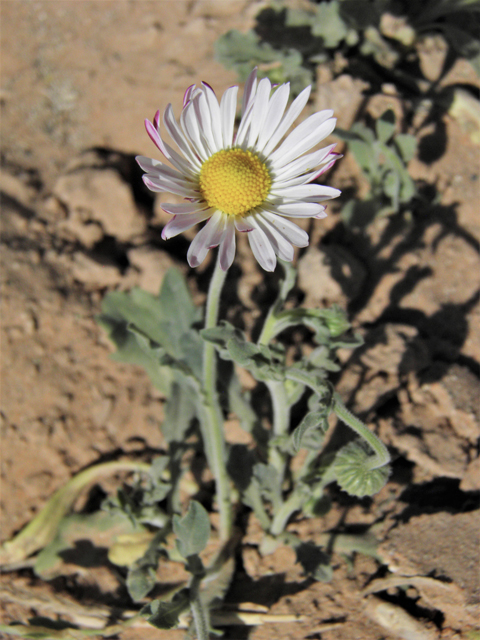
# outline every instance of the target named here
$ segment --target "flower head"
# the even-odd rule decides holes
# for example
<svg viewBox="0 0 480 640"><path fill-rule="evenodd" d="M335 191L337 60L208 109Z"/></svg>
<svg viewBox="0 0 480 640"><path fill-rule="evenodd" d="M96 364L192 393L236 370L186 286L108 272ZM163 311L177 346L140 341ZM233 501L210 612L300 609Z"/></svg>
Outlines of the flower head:
<svg viewBox="0 0 480 640"><path fill-rule="evenodd" d="M156 192L169 192L186 198L185 204L162 204L162 208L173 217L163 229L162 238L168 239L203 221L207 221L190 244L187 256L190 266L196 267L203 261L210 249L219 246L221 269L228 270L235 256L235 231L246 232L255 258L266 271L274 271L277 257L290 262L294 254L293 246L304 247L308 245L308 234L287 218L324 218L326 207L319 202L339 196L340 191L331 187L312 183L336 162L339 156L333 152L334 145L311 152L314 147L333 131L336 121L331 110L324 110L310 116L287 135L290 128L308 101L311 87L306 87L286 111L290 88L288 83L279 86L272 92L272 86L267 77L257 82L255 68L246 82L243 98L241 119L235 135L234 130L238 85L228 88L219 102L212 88L204 82L199 88L193 85L187 89L179 124L175 118L171 105L167 106L163 118L164 126L179 150L171 148L160 136L160 111L156 114L153 123L146 119L145 126L151 139L174 168L154 159L138 155L137 162L145 172L143 179L148 188Z"/></svg>

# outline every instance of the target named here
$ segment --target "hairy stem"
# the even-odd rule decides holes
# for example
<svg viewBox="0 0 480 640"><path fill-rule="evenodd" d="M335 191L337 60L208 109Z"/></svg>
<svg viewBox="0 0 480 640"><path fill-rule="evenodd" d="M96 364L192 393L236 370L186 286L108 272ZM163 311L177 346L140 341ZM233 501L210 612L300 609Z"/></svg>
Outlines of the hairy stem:
<svg viewBox="0 0 480 640"><path fill-rule="evenodd" d="M213 474L215 478L217 498L220 517L220 538L226 541L231 535L233 522L230 495L230 484L226 468L226 450L223 429L223 418L217 391L217 362L214 344L205 341L203 353L203 389L205 398L204 407L201 418L202 426L202 434L204 438L207 457ZM215 269L210 283L206 307L205 329L213 328L217 325L220 295L226 274L220 267L218 256Z"/></svg>
<svg viewBox="0 0 480 640"><path fill-rule="evenodd" d="M334 404L333 409L338 418L358 434L363 439L367 442L375 454L369 459L368 466L370 470L376 469L384 466L390 462L390 455L386 447L368 427L348 410L337 393L334 393Z"/></svg>

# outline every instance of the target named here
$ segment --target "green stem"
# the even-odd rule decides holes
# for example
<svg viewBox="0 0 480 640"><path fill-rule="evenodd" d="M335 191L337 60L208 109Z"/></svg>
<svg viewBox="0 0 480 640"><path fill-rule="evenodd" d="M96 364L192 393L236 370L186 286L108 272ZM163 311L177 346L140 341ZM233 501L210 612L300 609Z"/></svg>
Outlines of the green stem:
<svg viewBox="0 0 480 640"><path fill-rule="evenodd" d="M270 533L274 536L276 536L283 532L292 514L297 511L300 510L306 499L305 493L300 491L294 491L286 501L281 506L275 514L270 530Z"/></svg>
<svg viewBox="0 0 480 640"><path fill-rule="evenodd" d="M205 440L205 447L210 466L215 479L218 504L220 516L220 538L226 540L231 536L233 524L232 509L230 498L230 485L226 467L226 450L223 429L223 418L218 398L217 387L217 362L214 344L205 341L203 355L203 389L205 396L204 410L202 417L202 434ZM210 283L206 307L205 329L214 328L217 324L221 290L227 273L221 269L218 256L215 269Z"/></svg>
<svg viewBox="0 0 480 640"><path fill-rule="evenodd" d="M272 403L273 423L272 428L274 437L282 436L288 434L290 422L290 407L287 401L287 396L284 383L281 381L270 380L265 383L269 391ZM276 468L279 474L281 488L284 477L287 458L285 454L278 449L275 445L270 445L268 455L269 463ZM257 342L259 344L267 345L274 336L275 320L274 307L272 307L269 312L266 318L259 338Z"/></svg>
<svg viewBox="0 0 480 640"><path fill-rule="evenodd" d="M370 458L367 468L371 470L379 468L384 466L390 462L390 455L384 444L377 438L375 434L370 431L366 425L355 416L346 408L339 395L335 392L334 397L334 404L333 409L338 418L353 430L368 443L374 452L374 456Z"/></svg>
<svg viewBox="0 0 480 640"><path fill-rule="evenodd" d="M287 400L285 387L283 381L278 381L268 380L266 384L271 396L273 415L273 424L272 429L274 438L288 434L290 421L290 409ZM286 455L274 445L269 446L269 462L278 470L280 481L280 486L282 485L284 477L286 464Z"/></svg>

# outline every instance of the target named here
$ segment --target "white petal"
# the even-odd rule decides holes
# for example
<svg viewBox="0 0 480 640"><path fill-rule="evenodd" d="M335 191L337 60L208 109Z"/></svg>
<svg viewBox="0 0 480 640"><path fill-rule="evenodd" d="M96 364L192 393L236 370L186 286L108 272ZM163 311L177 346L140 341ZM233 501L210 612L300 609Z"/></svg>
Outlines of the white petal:
<svg viewBox="0 0 480 640"><path fill-rule="evenodd" d="M185 203L180 204L168 203L162 203L161 208L167 213L171 215L182 215L204 211L206 208L205 204L201 202L196 202L194 203Z"/></svg>
<svg viewBox="0 0 480 640"><path fill-rule="evenodd" d="M301 155L312 148L331 133L335 127L336 119L332 118L325 119L327 115L333 113L330 111L322 111L314 114L294 129L276 151L270 156L270 160L274 166L278 167L283 166Z"/></svg>
<svg viewBox="0 0 480 640"><path fill-rule="evenodd" d="M201 166L199 160L192 150L190 145L187 140L177 122L175 118L171 104L168 104L164 114L164 124L169 134L187 159L188 159L193 166L200 170Z"/></svg>
<svg viewBox="0 0 480 640"><path fill-rule="evenodd" d="M164 166L163 163L155 159L150 158L143 156L136 156L135 160L144 171L148 173L152 173L154 169Z"/></svg>
<svg viewBox="0 0 480 640"><path fill-rule="evenodd" d="M257 82L257 68L255 67L250 74L245 84L244 89L242 104L242 110L241 112L243 116L247 110L255 94Z"/></svg>
<svg viewBox="0 0 480 640"><path fill-rule="evenodd" d="M188 183L182 185L170 179L155 177L145 174L142 178L146 186L151 190L155 192L169 192L184 197L197 199L199 195L198 192L195 192Z"/></svg>
<svg viewBox="0 0 480 640"><path fill-rule="evenodd" d="M288 100L290 89L289 82L280 86L273 95L269 103L268 110L263 128L261 130L256 145L256 150L260 152L268 142L283 117Z"/></svg>
<svg viewBox="0 0 480 640"><path fill-rule="evenodd" d="M305 218L317 216L325 210L324 206L316 203L300 202L292 203L277 205L273 205L272 210L276 213L290 217L300 217Z"/></svg>
<svg viewBox="0 0 480 640"><path fill-rule="evenodd" d="M217 210L207 223L197 234L190 245L187 255L187 261L191 267L195 267L203 262L209 250L213 247L218 245L221 239L226 224L225 214Z"/></svg>
<svg viewBox="0 0 480 640"><path fill-rule="evenodd" d="M202 83L203 89L207 102L210 113L211 123L211 127L216 149L217 151L223 147L222 130L222 118L219 104L213 89L206 83Z"/></svg>
<svg viewBox="0 0 480 640"><path fill-rule="evenodd" d="M162 139L159 132L153 123L152 123L147 119L145 119L144 123L147 132L152 141L163 154L168 158L168 153L166 149L165 144ZM156 117L157 117L159 112L157 112Z"/></svg>
<svg viewBox="0 0 480 640"><path fill-rule="evenodd" d="M205 227L201 232L204 232L206 237L209 237L209 248L213 248L219 245L222 239L228 219L228 215L221 211L217 210L213 215Z"/></svg>
<svg viewBox="0 0 480 640"><path fill-rule="evenodd" d="M194 108L200 134L202 140L207 151L210 155L219 150L214 137L212 127L211 114L205 94L202 92L192 101Z"/></svg>
<svg viewBox="0 0 480 640"><path fill-rule="evenodd" d="M272 226L261 216L255 214L255 223L262 229L279 258L288 262L292 262L294 255L294 249L290 242Z"/></svg>
<svg viewBox="0 0 480 640"><path fill-rule="evenodd" d="M253 147L264 124L268 109L269 100L271 89L271 81L267 78L263 78L258 85L253 108L251 124L247 143L248 147Z"/></svg>
<svg viewBox="0 0 480 640"><path fill-rule="evenodd" d="M219 253L220 266L223 271L227 271L233 262L235 255L236 244L235 241L235 230L234 217L228 215L224 236L220 244Z"/></svg>
<svg viewBox="0 0 480 640"><path fill-rule="evenodd" d="M246 142L250 125L252 118L253 110L254 106L254 102L251 102L246 111L242 117L238 127L235 139L235 146L247 148Z"/></svg>
<svg viewBox="0 0 480 640"><path fill-rule="evenodd" d="M145 125L148 135L157 147L167 159L169 159L172 164L183 173L188 174L193 174L192 168L184 158L183 158L166 143L162 139L160 134L158 125L154 123L158 122L160 114L157 110L153 125L149 120L145 120ZM144 156L138 156L142 158Z"/></svg>
<svg viewBox="0 0 480 640"><path fill-rule="evenodd" d="M248 222L249 218L235 217L235 226L238 231L243 233L244 232L250 232L253 228L253 226Z"/></svg>
<svg viewBox="0 0 480 640"><path fill-rule="evenodd" d="M275 175L274 182L278 181L287 180L313 170L317 168L323 161L328 161L328 157L331 151L336 145L332 144L315 152L305 155L277 169L272 165L272 171Z"/></svg>
<svg viewBox="0 0 480 640"><path fill-rule="evenodd" d="M212 215L213 211L212 209L202 211L173 217L162 230L162 238L166 240L177 235L208 218Z"/></svg>
<svg viewBox="0 0 480 640"><path fill-rule="evenodd" d="M208 158L210 154L208 149L206 147L202 138L197 117L195 111L194 101L190 101L182 111L180 118L180 123L185 134L196 154L204 161Z"/></svg>
<svg viewBox="0 0 480 640"><path fill-rule="evenodd" d="M195 188L197 184L197 180L193 180L189 174L185 176L184 174L156 160L143 157L139 157L138 163L150 178L168 179L182 185L183 184L188 185L192 188Z"/></svg>
<svg viewBox="0 0 480 640"><path fill-rule="evenodd" d="M333 158L326 164L320 169L312 174L308 178L308 182L315 180L332 167L338 159L342 157L342 155L340 154L330 154L336 157Z"/></svg>
<svg viewBox="0 0 480 640"><path fill-rule="evenodd" d="M195 84L189 86L185 92L183 100L183 107L185 107L187 103L191 100L193 93L195 92L196 86Z"/></svg>
<svg viewBox="0 0 480 640"><path fill-rule="evenodd" d="M260 215L285 238L294 245L298 247L306 247L309 243L309 238L308 233L286 218L285 217L276 215L268 211L263 211Z"/></svg>
<svg viewBox="0 0 480 640"><path fill-rule="evenodd" d="M249 232L248 235L249 242L253 253L260 266L267 271L274 271L276 264L276 255L265 233L258 227Z"/></svg>
<svg viewBox="0 0 480 640"><path fill-rule="evenodd" d="M233 86L226 90L222 97L220 106L223 143L224 148L232 147L234 126L236 111L236 103L238 88L238 86Z"/></svg>
<svg viewBox="0 0 480 640"><path fill-rule="evenodd" d="M269 141L263 150L264 156L269 156L270 154L290 128L291 126L305 106L310 95L311 87L309 86L302 91L293 102L284 117L275 131L272 135Z"/></svg>
<svg viewBox="0 0 480 640"><path fill-rule="evenodd" d="M337 197L341 194L341 191L332 187L315 184L309 184L305 185L301 185L288 187L281 189L276 189L271 191L271 196L279 196L283 198L303 200L308 199L308 201L331 199Z"/></svg>

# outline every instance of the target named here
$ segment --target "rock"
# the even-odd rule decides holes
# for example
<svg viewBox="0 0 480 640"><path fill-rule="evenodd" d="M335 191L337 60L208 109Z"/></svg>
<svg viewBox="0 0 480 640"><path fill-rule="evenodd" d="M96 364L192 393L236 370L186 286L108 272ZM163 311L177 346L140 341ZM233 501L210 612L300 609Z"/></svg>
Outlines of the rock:
<svg viewBox="0 0 480 640"><path fill-rule="evenodd" d="M419 40L417 44L417 52L419 59L420 68L425 78L432 82L436 82L440 77L442 73L448 51L448 45L444 37L440 34L428 34Z"/></svg>
<svg viewBox="0 0 480 640"><path fill-rule="evenodd" d="M153 249L146 246L131 249L128 252L128 258L132 267L136 268L139 271L138 286L147 291L155 295L159 293L161 284L166 272L174 263L170 256L166 253L157 249Z"/></svg>
<svg viewBox="0 0 480 640"><path fill-rule="evenodd" d="M464 491L480 491L480 457L477 457L468 464L467 469L463 478L460 484L460 489Z"/></svg>
<svg viewBox="0 0 480 640"><path fill-rule="evenodd" d="M431 625L427 627L409 614L401 607L377 598L369 598L366 604L365 611L368 616L387 631L390 636L402 640L438 640L438 634L436 629Z"/></svg>
<svg viewBox="0 0 480 640"><path fill-rule="evenodd" d="M87 290L92 291L118 285L122 281L122 276L119 270L116 266L109 264L103 264L80 252L76 252L73 257L63 254L55 257L51 260L55 265L65 271L70 272L74 280L83 284Z"/></svg>
<svg viewBox="0 0 480 640"><path fill-rule="evenodd" d="M420 593L425 589L425 601L435 600L435 608L449 614L450 619L456 625L474 624L480 611L480 584L478 580L480 565L478 550L480 542L480 510L470 512L454 514L442 512L413 517L405 524L401 524L389 532L388 536L378 549L380 555L393 573L408 576L437 576L456 585L461 592L453 599L450 590L446 589L442 593L439 588L433 592L430 584L415 584ZM451 607L457 600L457 607Z"/></svg>
<svg viewBox="0 0 480 640"><path fill-rule="evenodd" d="M146 222L137 209L130 186L124 182L118 172L111 168L99 169L84 167L59 177L53 189L53 194L67 209L68 217L64 225L70 231L79 233L78 240L85 238L85 234L79 232L78 225L97 223L101 226L104 234L115 237L121 242L127 242L144 233L146 226ZM90 237L87 233L87 242Z"/></svg>
<svg viewBox="0 0 480 640"><path fill-rule="evenodd" d="M338 127L344 129L349 129L355 120L358 111L364 99L363 92L368 89L370 85L362 80L352 78L350 75L344 74L339 76L334 80L324 83L318 82L315 98L315 110L334 109Z"/></svg>
<svg viewBox="0 0 480 640"><path fill-rule="evenodd" d="M366 274L364 267L358 260L343 247L339 245L329 245L318 248L312 245L298 262L298 285L304 291L306 298L304 302L305 307L317 306L321 303L328 302L328 304L337 303L343 306L350 300L360 293Z"/></svg>
<svg viewBox="0 0 480 640"><path fill-rule="evenodd" d="M441 381L420 385L413 374L408 379L408 389L402 389L398 394L401 409L398 414L398 424L391 428L388 436L392 444L410 460L418 465L419 472L428 477L439 477L462 478L469 462L469 449L475 450L474 445L464 436L476 428L472 417L466 413L456 409L451 397L446 391Z"/></svg>
<svg viewBox="0 0 480 640"><path fill-rule="evenodd" d="M374 410L380 402L384 402L387 396L396 395L406 374L425 368L429 362L429 355L423 342L419 340L418 331L413 327L406 325L386 324L378 327L366 336L364 345L355 352L353 360L348 369L343 372L342 377L337 386L338 391L345 397L349 397L354 403L353 407L356 412L363 413Z"/></svg>
<svg viewBox="0 0 480 640"><path fill-rule="evenodd" d="M407 47L411 46L415 40L415 30L408 24L407 19L403 16L396 16L386 12L382 14L380 21L380 31L382 35L398 41Z"/></svg>

